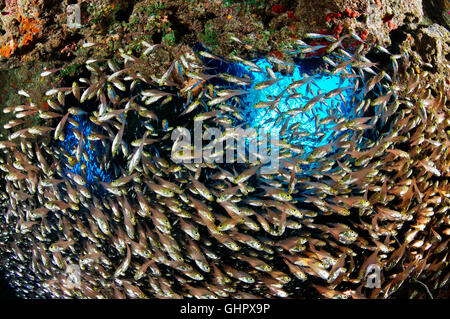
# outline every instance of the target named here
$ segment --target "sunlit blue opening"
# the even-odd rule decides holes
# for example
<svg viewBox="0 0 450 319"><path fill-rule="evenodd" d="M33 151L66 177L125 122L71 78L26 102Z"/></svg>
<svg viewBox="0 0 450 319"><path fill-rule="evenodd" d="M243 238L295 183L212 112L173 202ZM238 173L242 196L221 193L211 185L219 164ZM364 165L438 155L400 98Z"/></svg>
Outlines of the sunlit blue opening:
<svg viewBox="0 0 450 319"><path fill-rule="evenodd" d="M65 129L65 139L62 145L69 154L75 157L79 141L76 137L73 130L75 128L82 132L83 132L83 151L87 153L88 157L88 161L81 155L81 159L72 169L68 168L68 171L81 176L85 177L87 182L86 186L92 186L98 183L98 181L109 182L113 180L112 176L106 171L101 169L101 163L106 150L100 141L91 141L86 138L92 133L94 126L86 116L74 116L74 119L79 123L79 127L76 127L69 123L68 124ZM86 168L83 173L81 167L83 163L86 167Z"/></svg>
<svg viewBox="0 0 450 319"><path fill-rule="evenodd" d="M335 75L321 74L316 75L313 82L306 83L292 92L284 92L277 106L279 111L269 107L256 109L253 107L260 102L274 101L291 83L304 79L300 65L295 65L292 75L284 75L278 72L275 73L276 78L281 80L265 89L256 90L255 86L260 83L271 79L266 72L252 72L249 67L243 66L254 80L248 94L243 97L248 110L248 121L251 127L264 128L267 132L280 133L287 120L287 127L301 123L295 131L304 134L298 136L309 136L296 138L294 132L286 132L284 137L288 137L291 143L303 146L307 152L314 148L331 142L334 124L319 124L324 119L332 115L336 120L342 117L349 119L355 116L352 113L353 107L352 98L357 96L354 80L342 78L340 73ZM352 87L344 90L340 94L317 103L308 111L289 116L285 112L303 107L313 98L321 92L326 94L334 89ZM268 67L273 68L270 62L263 58L255 62L263 71ZM292 93L300 96L292 99ZM324 135L317 135L322 131ZM278 119L282 116L283 120Z"/></svg>
<svg viewBox="0 0 450 319"><path fill-rule="evenodd" d="M265 72L254 72L252 68L240 63L226 63L217 59L212 59L199 56L209 69L205 70L210 74L228 73L234 76L251 78L253 81L251 86L236 86L219 78L213 78L210 82L214 85L244 90L249 93L241 97L244 106L248 125L255 128L262 128L271 133L280 133L287 118L289 122L287 123L288 127L300 122L295 132L287 131L281 138L287 139L290 143L303 147L306 154L315 148L332 142L334 136L341 134L331 130L337 120L343 117L349 121L357 116L354 112L354 107L362 100L362 94L355 79L342 77L342 72L350 73L350 68L334 75L326 74L318 74L313 77L314 81L303 85L292 92L285 91L277 105L278 111L269 107L257 109L253 107L260 102L272 101L292 83L303 79L308 70L302 70L302 65L305 67L309 66L309 60L304 60L299 64L294 65L292 74L286 76L276 71L275 75L280 81L264 89L256 90L255 86L262 82L271 79L266 71L266 67L275 68L267 59L263 58L253 62ZM351 87L334 96L317 103L309 110L305 112L300 112L294 116L289 117L286 112L306 105L310 99L318 95L319 91L325 94L335 89ZM195 51L209 51L199 42L195 47ZM333 116L333 120L324 125L322 121L329 116ZM290 98L291 92L302 97ZM318 61L311 61L312 66Z"/></svg>

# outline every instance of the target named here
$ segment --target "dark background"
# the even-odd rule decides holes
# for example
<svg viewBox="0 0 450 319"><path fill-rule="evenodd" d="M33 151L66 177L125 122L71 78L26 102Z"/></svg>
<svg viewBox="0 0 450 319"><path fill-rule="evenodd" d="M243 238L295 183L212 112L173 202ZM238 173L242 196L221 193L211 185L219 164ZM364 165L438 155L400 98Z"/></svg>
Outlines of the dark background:
<svg viewBox="0 0 450 319"><path fill-rule="evenodd" d="M14 295L14 293L13 289L9 286L8 282L6 281L3 273L1 271L0 273L0 299L14 299L18 298Z"/></svg>

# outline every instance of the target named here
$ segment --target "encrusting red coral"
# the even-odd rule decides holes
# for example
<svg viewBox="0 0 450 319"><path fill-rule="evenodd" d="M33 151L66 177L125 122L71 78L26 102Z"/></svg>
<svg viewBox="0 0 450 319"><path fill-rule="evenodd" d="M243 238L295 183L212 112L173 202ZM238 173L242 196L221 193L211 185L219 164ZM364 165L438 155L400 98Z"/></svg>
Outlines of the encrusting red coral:
<svg viewBox="0 0 450 319"><path fill-rule="evenodd" d="M19 37L15 37L11 36L7 41L6 40L4 45L0 47L0 57L9 58L13 54L16 49L20 47L24 47L30 45L39 35L42 29L42 21L38 18L38 14L34 12L34 17L28 17L23 14L21 9L19 6L19 11L17 14L17 20L19 23Z"/></svg>
<svg viewBox="0 0 450 319"><path fill-rule="evenodd" d="M274 13L278 14L282 13L286 11L286 8L282 5L273 5L271 9Z"/></svg>
<svg viewBox="0 0 450 319"><path fill-rule="evenodd" d="M13 52L14 52L17 47L17 43L16 43L12 40L6 44L1 47L0 48L0 56L2 57L9 58Z"/></svg>
<svg viewBox="0 0 450 319"><path fill-rule="evenodd" d="M40 24L41 24L40 20L36 20L38 19L23 17L19 12L18 19L19 23L20 21L20 32L23 36L21 44L21 46L25 46L30 44L32 42L36 35L38 35L41 30Z"/></svg>

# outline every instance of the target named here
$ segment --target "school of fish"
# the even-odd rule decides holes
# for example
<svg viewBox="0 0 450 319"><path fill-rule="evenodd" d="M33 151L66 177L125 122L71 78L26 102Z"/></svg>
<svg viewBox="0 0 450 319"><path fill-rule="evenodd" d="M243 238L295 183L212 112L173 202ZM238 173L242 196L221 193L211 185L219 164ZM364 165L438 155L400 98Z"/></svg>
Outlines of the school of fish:
<svg viewBox="0 0 450 319"><path fill-rule="evenodd" d="M111 60L93 59L86 61L84 75L69 85L42 92L19 91L25 104L4 107L4 115L12 118L4 127L11 133L0 141L1 162L0 267L20 298L385 298L404 296L411 298L436 298L449 287L448 244L450 239L449 196L449 113L448 92L431 90L425 74L414 69L407 53L393 54L381 47L372 49L389 59L390 64L382 65L367 59L365 42L354 34L337 38L327 35L307 34L303 40L295 40L299 50L286 53L284 59L269 57L274 68L264 70L242 57L221 58L205 51L182 51L161 74L148 74L155 52L165 48L144 42L145 50L139 57L122 50ZM173 130L183 126L192 132L194 121L203 121L203 126L225 129L245 124L241 98L253 80L226 73L212 74L199 57L243 63L254 71L266 73L273 79L257 84L256 90L276 84L275 71L289 72L293 58L324 48L324 71L353 79L363 98L354 102L354 118L347 119L330 112L329 117L316 125L333 132L334 141L307 153L295 142L309 136L297 125L288 123L291 117L342 93L340 89L318 95L306 102L304 108L279 115L283 125L279 156L280 166L276 174L261 174L261 164L175 163L171 155ZM286 88L281 94L299 98L296 87L314 85L314 76L308 76ZM368 265L378 265L382 272L378 287L367 287ZM111 178L88 175L91 161ZM276 110L281 96L254 107ZM309 39L320 39L324 44L320 46L307 45ZM361 45L350 50L346 42L358 40ZM41 77L51 76L60 70L43 70ZM68 148L66 137L73 134L76 142ZM95 48L99 43L85 43L85 48ZM187 160L194 154L175 154ZM90 124L89 136L82 128ZM220 79L219 84L212 85L211 79Z"/></svg>

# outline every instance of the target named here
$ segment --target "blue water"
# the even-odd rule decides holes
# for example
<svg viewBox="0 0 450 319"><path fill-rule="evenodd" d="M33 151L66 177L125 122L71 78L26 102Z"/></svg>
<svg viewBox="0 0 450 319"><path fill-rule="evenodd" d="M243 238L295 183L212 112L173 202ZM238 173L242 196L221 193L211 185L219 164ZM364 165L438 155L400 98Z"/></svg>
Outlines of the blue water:
<svg viewBox="0 0 450 319"><path fill-rule="evenodd" d="M252 72L248 67L244 66L254 81L251 88L246 90L250 92L244 98L247 109L249 125L256 128L264 128L267 132L276 133L280 133L285 121L277 120L282 116L287 120L288 114L281 115L289 110L299 108L303 106L312 98L321 92L326 94L336 88L355 87L355 83L349 79L342 79L339 73L335 75L319 74L314 77L314 85L312 82L308 91L307 84L293 90L301 95L301 98L294 98L288 99L289 95L288 91L284 93L278 105L279 112L273 109L266 108L256 109L253 106L260 102L273 101L287 87L294 82L303 79L304 75L300 65L295 65L292 75L284 75L278 72L275 73L276 78L281 80L273 85L261 90L255 90L257 84L271 79L266 72ZM308 133L311 137L307 139L290 140L293 143L312 148L330 143L333 137L331 128L334 124L328 124L316 127L316 117L320 121L332 114L337 118L344 117L349 119L354 116L352 113L353 106L350 102L353 96L358 95L355 89L346 89L342 94L315 104L311 110L290 117L288 125L290 126L296 123L301 123L297 131ZM273 68L270 62L263 58L255 62L263 71L268 67ZM325 132L325 136L318 138L314 138L319 131Z"/></svg>
<svg viewBox="0 0 450 319"><path fill-rule="evenodd" d="M104 152L110 152L110 150L106 150L100 141L91 141L87 139L93 130L99 132L100 128L95 125L85 116L74 116L74 118L79 124L78 130L83 132L84 138L83 150L88 154L88 162L82 156L80 161L71 169L67 166L69 171L75 174L85 177L87 182L86 186L96 185L98 181L109 182L113 180L112 176L107 172L100 168L100 164L103 159ZM68 123L65 129L65 141L61 144L67 152L73 156L75 156L79 141L75 136L73 132L74 127L72 124ZM82 164L86 165L86 170L85 168L86 175L82 172L81 167Z"/></svg>
<svg viewBox="0 0 450 319"><path fill-rule="evenodd" d="M298 64L294 65L292 74L285 75L275 71L276 78L281 80L275 84L262 90L254 90L257 84L271 79L266 71L266 67L275 68L265 57L253 62L265 72L255 72L249 67L241 63L225 63L221 61L200 56L201 61L210 68L209 74L227 73L239 77L250 77L253 81L252 86L236 86L217 78L210 81L215 85L237 89L243 89L250 93L241 97L245 109L241 111L246 114L246 122L250 127L263 128L265 132L280 133L288 115L284 113L291 109L295 109L303 106L312 98L320 92L327 93L337 88L354 87L344 91L339 95L315 104L310 111L300 113L289 118L288 127L297 123L301 123L296 131L310 135L306 138L292 138L292 132L288 131L286 135L290 143L304 147L305 152L309 153L315 148L332 142L336 135L331 128L336 124L332 123L316 126L316 123L326 118L331 114L337 119L344 117L349 120L357 116L353 111L355 106L362 98L361 88L355 88L356 84L353 79L342 79L342 72L334 75L326 74L318 74L314 76L314 84L311 83L309 91L306 84L295 89L296 93L301 94L302 98L288 99L289 94L286 90L278 105L279 112L267 108L255 109L254 105L260 102L272 101L292 82L303 79L306 71ZM210 51L200 43L195 46L195 51ZM302 60L301 64L305 66L308 60ZM322 131L323 137L317 134ZM317 64L317 60L310 62Z"/></svg>

